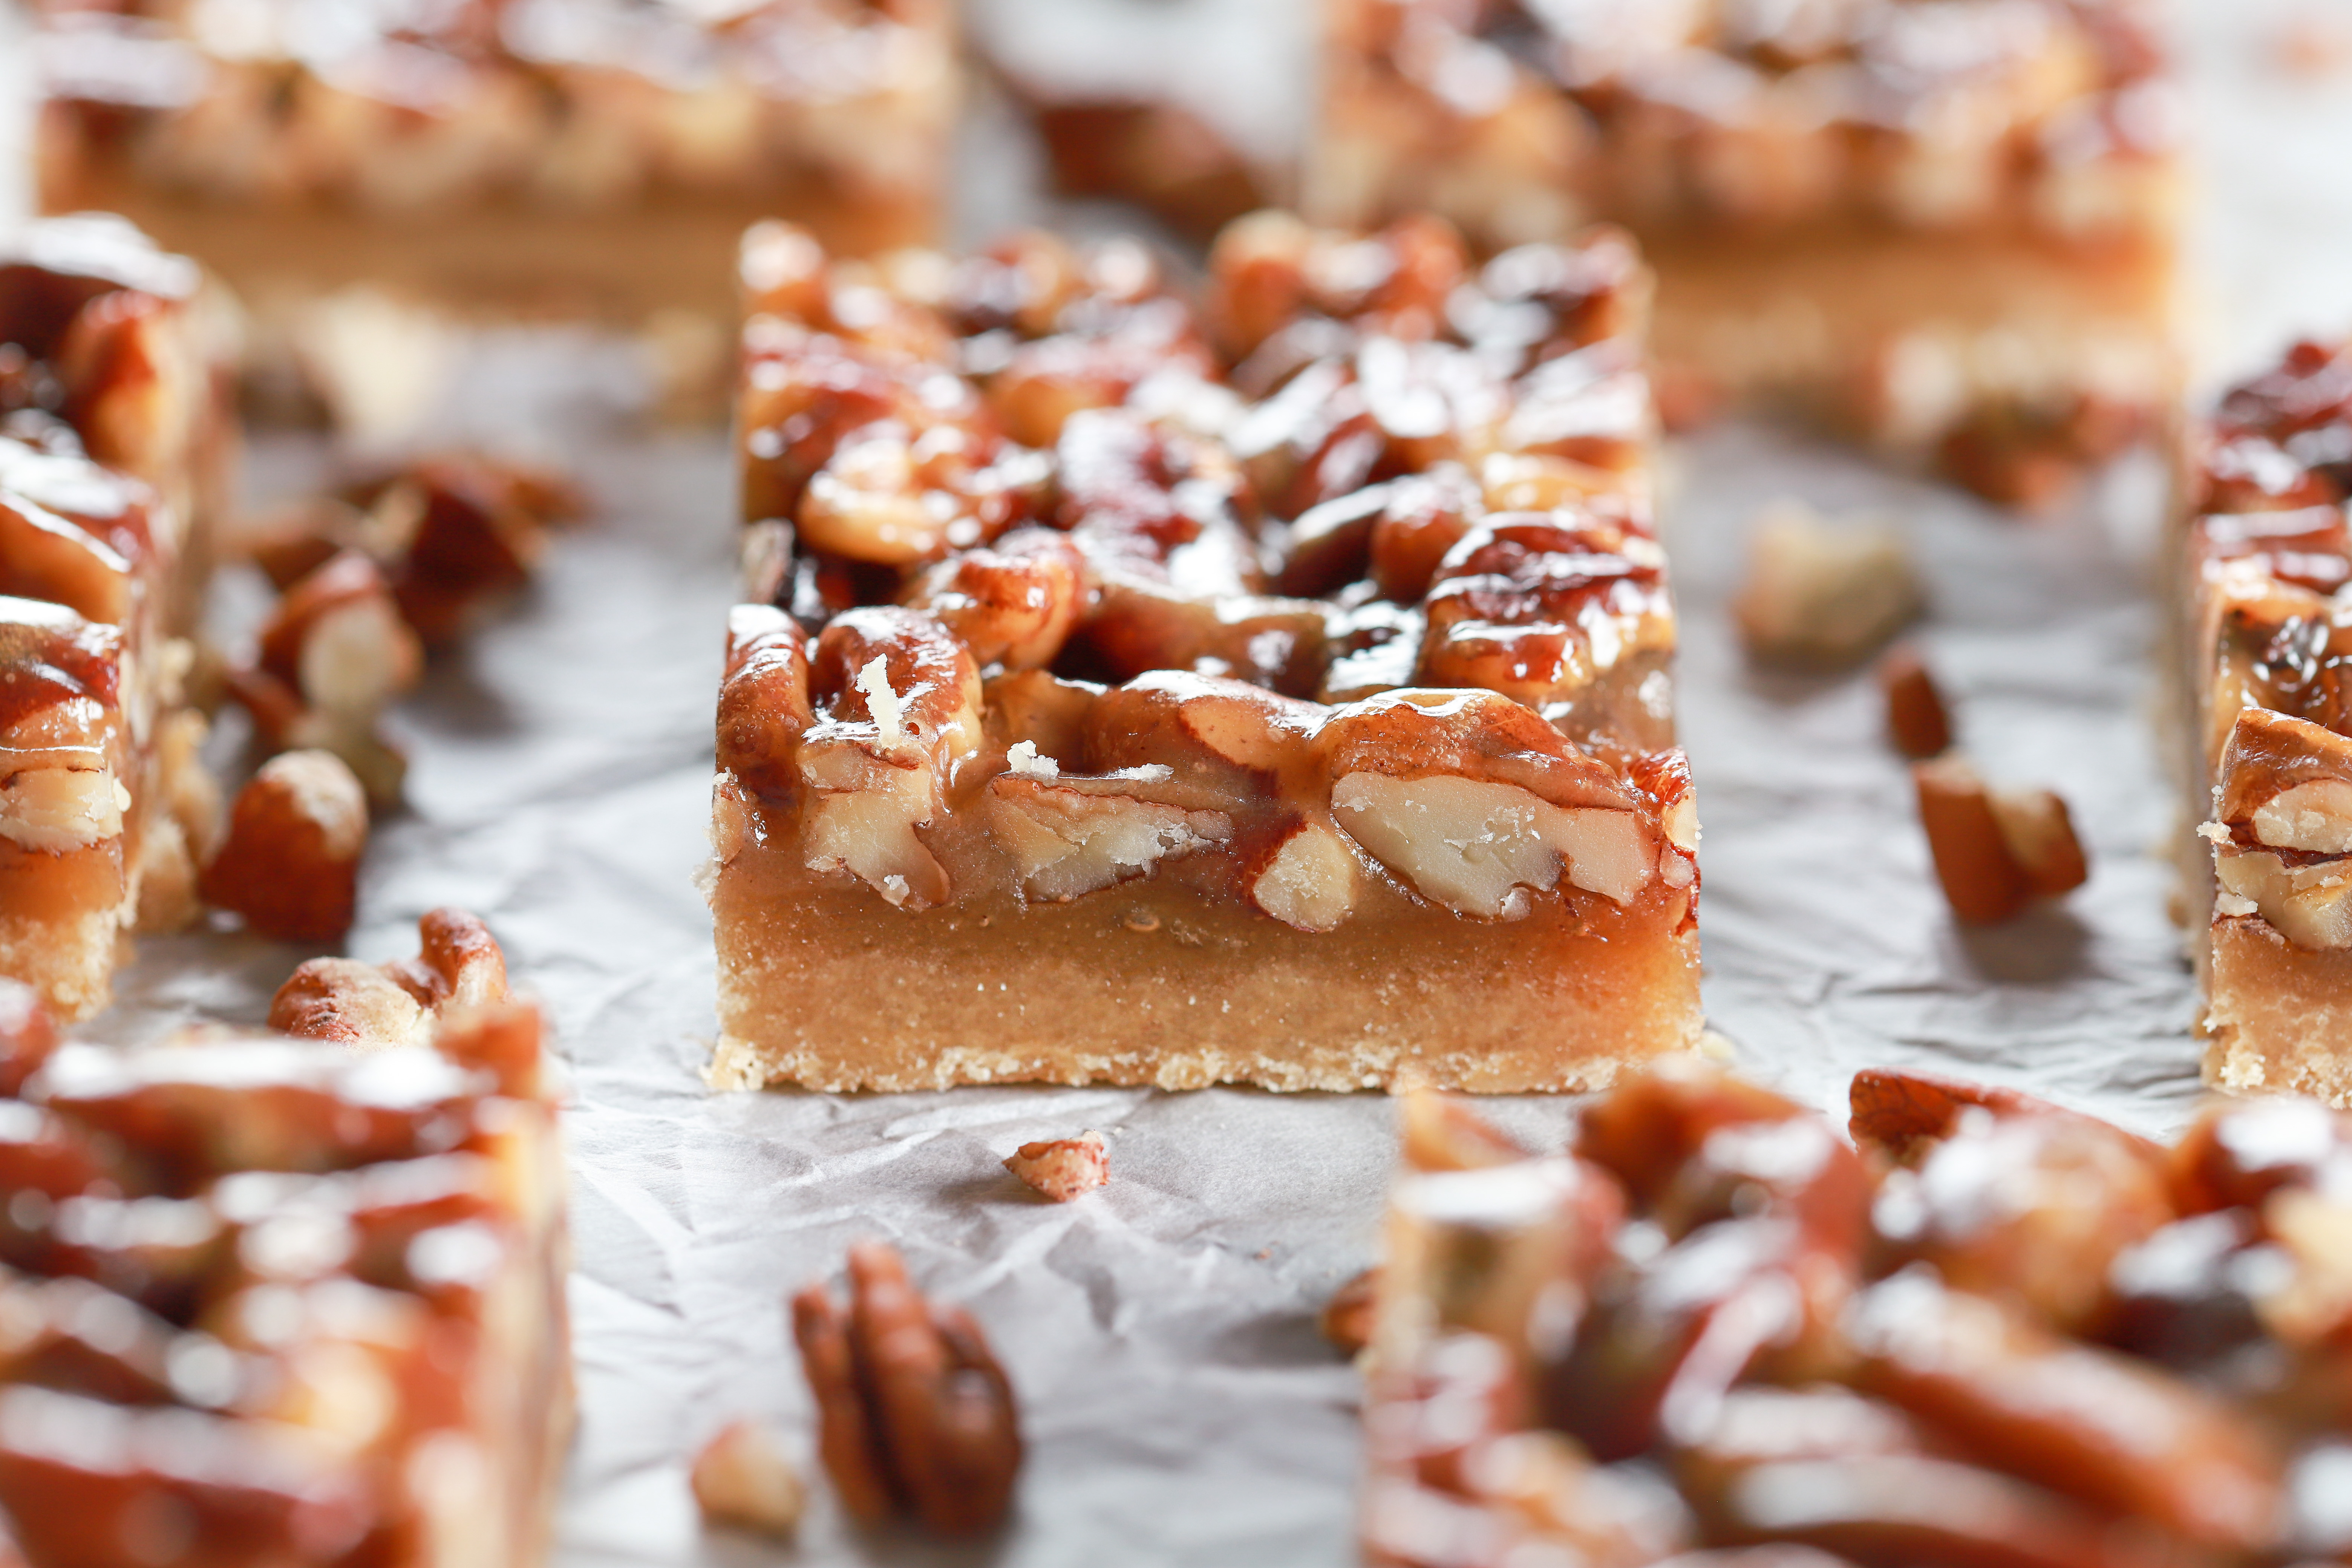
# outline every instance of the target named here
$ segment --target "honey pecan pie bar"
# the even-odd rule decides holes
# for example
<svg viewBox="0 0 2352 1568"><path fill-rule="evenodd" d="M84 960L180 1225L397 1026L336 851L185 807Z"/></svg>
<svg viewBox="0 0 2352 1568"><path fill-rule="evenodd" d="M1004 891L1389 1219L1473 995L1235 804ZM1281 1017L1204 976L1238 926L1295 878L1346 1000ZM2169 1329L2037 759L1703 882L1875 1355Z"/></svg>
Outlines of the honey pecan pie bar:
<svg viewBox="0 0 2352 1568"><path fill-rule="evenodd" d="M0 1521L28 1568L139 1568L145 1564L331 1564L437 1568L541 1562L572 1402L564 1297L563 1183L554 1110L541 1080L539 1018L526 1007L484 1010L445 1026L437 1042L360 1054L342 1045L256 1034L207 1033L134 1049L53 1042L28 992L5 986L0 1014L0 1168L9 1197L0 1219Z"/></svg>
<svg viewBox="0 0 2352 1568"><path fill-rule="evenodd" d="M222 353L192 264L161 253L115 218L46 219L0 246L0 973L32 984L60 1015L79 1018L105 1005L121 935L127 928L172 929L195 915L195 867L208 843L217 802L198 757L205 721L180 700L192 650L177 635L191 628L205 578L207 532L226 490L235 437Z"/></svg>
<svg viewBox="0 0 2352 1568"><path fill-rule="evenodd" d="M1555 237L1597 216L1633 227L1660 278L1656 347L1664 384L1702 405L1719 394L1791 401L1880 446L1933 455L1955 476L2001 500L2039 501L2147 427L2178 381L2171 349L2179 173L2175 92L2144 10L2131 0L1873 0L1821 5L1494 0L1325 0L1327 80L1307 203L1326 221L1359 224L1423 207L1447 215L1487 245Z"/></svg>
<svg viewBox="0 0 2352 1568"><path fill-rule="evenodd" d="M2224 1103L2169 1148L2021 1094L1882 1071L1855 1078L1851 1146L1827 1121L1777 1096L1696 1068L1639 1077L1586 1107L1570 1152L1532 1157L1450 1103L1409 1111L1368 1373L1365 1560L1386 1568L1571 1563L1693 1568L2158 1568L2162 1564L2339 1562L2351 1538L2339 1505L2348 1297L2338 1281L2352 1124L2307 1099Z"/></svg>
<svg viewBox="0 0 2352 1568"><path fill-rule="evenodd" d="M118 210L215 268L258 307L368 283L446 307L594 314L627 326L667 306L728 317L732 247L746 223L780 214L808 223L834 243L862 252L931 239L939 221L956 90L945 0L761 0L714 6L673 0L473 0L362 5L341 0L268 0L186 5L178 0L48 1L35 48L46 97L37 131L39 196L46 211Z"/></svg>
<svg viewBox="0 0 2352 1568"><path fill-rule="evenodd" d="M1413 1079L1492 1089L1584 1086L1697 1034L1696 817L1686 764L1671 742L1672 611L1646 467L1653 416L1640 351L1648 276L1621 234L1517 248L1474 268L1458 237L1433 219L1355 237L1261 214L1223 234L1197 310L1131 242L1078 249L1034 235L964 260L904 253L882 267L831 261L803 232L766 226L749 237L739 431L751 600L733 612L719 716L713 902L721 969L716 1082L888 1089L1005 1079L1346 1088Z"/></svg>
<svg viewBox="0 0 2352 1568"><path fill-rule="evenodd" d="M2352 655L2352 615L2343 593L2352 574L2344 502L2352 489L2352 357L2340 346L2305 342L2268 372L2229 392L2213 416L2189 427L2180 456L2177 527L2183 567L2178 622L2190 825L2202 824L2187 867L2196 957L2207 987L2208 1079L2228 1088L2297 1090L2352 1100L2352 1061L2342 1047L2352 1024L2352 732L2344 672Z"/></svg>

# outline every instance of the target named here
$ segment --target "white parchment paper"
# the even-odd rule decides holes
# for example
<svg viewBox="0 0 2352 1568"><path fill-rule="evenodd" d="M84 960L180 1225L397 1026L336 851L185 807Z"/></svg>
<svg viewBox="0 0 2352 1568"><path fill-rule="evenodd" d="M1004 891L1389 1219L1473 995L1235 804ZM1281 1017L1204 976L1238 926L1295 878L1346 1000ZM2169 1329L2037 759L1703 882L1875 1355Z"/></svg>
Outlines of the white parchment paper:
<svg viewBox="0 0 2352 1568"><path fill-rule="evenodd" d="M1380 1097L996 1089L902 1097L711 1096L698 1079L715 1028L709 920L698 894L721 624L733 583L727 460L716 437L632 434L625 352L557 333L480 344L441 425L559 455L586 477L598 515L558 544L537 587L432 675L396 721L415 757L408 812L379 826L352 952L376 959L412 950L417 913L457 901L493 923L519 981L547 1002L572 1073L573 1303L583 1419L561 1517L562 1566L1003 1563L1009 1568L1349 1563L1356 1381L1312 1326L1324 1296L1370 1258L1394 1138ZM1701 789L1707 1007L1748 1070L1831 1109L1857 1066L1905 1062L2021 1084L2156 1131L2178 1125L2197 1099L2190 990L2165 911L2172 808L2151 737L2153 472L2121 473L2069 520L2031 525L1788 434L1736 426L1675 447L1669 530L1683 610L1682 722ZM694 1447L732 1415L768 1417L805 1447L812 1412L785 1335L781 1300L868 1235L895 1240L927 1289L971 1307L1022 1391L1030 1451L1015 1521L1000 1543L959 1551L845 1531L824 1487L795 1549L702 1534L683 1481ZM1781 494L1897 518L1914 543L1935 604L1921 634L1958 707L1962 740L2000 780L2053 784L2071 800L2095 863L2090 887L2006 930L1959 933L1932 886L1904 770L1884 743L1871 682L1759 677L1746 669L1723 614L1756 508ZM2199 231L2209 377L2257 364L2294 332L2352 326L2352 76L2294 80L2271 63L2281 25L2300 15L2352 22L2340 0L2229 0L2183 13L2206 184ZM140 1036L192 1015L257 1017L298 952L215 934L148 945L103 1033ZM1295 1L1101 0L1135 19L1127 48L1083 36L1129 86L1189 8L1270 30L1218 89L1303 104ZM1035 1201L997 1164L1018 1142L1093 1127L1111 1135L1111 1186L1068 1207ZM1034 157L993 132L966 153L962 221L970 237L1052 209L1027 189ZM255 489L288 490L320 463L313 444L280 439L257 451ZM1497 1104L1495 1114L1532 1142L1557 1141L1570 1107L1538 1099Z"/></svg>

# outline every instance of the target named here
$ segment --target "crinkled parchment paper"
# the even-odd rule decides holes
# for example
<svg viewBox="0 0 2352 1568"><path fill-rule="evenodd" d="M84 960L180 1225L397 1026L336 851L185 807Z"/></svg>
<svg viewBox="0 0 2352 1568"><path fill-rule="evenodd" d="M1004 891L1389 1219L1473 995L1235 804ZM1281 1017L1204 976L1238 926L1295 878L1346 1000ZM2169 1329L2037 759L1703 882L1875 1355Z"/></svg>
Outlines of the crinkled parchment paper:
<svg viewBox="0 0 2352 1568"><path fill-rule="evenodd" d="M375 959L411 950L415 915L442 901L476 908L500 934L518 979L549 1005L577 1096L568 1119L578 1267L572 1291L583 1419L561 1519L562 1565L999 1562L1022 1568L1348 1563L1356 1381L1312 1326L1324 1295L1370 1258L1393 1133L1382 1098L1000 1089L902 1097L712 1096L698 1078L715 1029L709 920L697 889L711 763L710 715L733 559L725 456L716 437L615 435L630 368L622 351L557 334L485 344L442 424L557 452L585 473L599 513L554 549L541 584L432 676L397 721L415 758L408 812L378 832L352 952ZM2021 1084L2158 1131L2178 1125L2197 1100L2190 990L2165 911L2172 811L2151 734L2153 472L2123 473L2064 522L2029 525L1785 434L1736 426L1675 447L1670 527L1685 620L1681 710L1706 822L1704 926L1709 1014L1748 1069L1828 1108L1857 1066L1905 1062ZM867 1235L897 1241L928 1289L970 1305L994 1338L1023 1395L1030 1451L1014 1525L996 1548L958 1552L845 1532L824 1487L794 1552L700 1533L683 1482L687 1456L728 1417L770 1417L805 1448L811 1414L779 1303ZM1753 510L1780 494L1897 518L1913 541L1934 601L1922 635L1957 704L1963 741L2000 780L2054 784L2072 801L2096 868L2090 887L2006 930L1962 934L1946 917L1867 678L1809 682L1748 672L1723 616ZM2210 300L2208 372L2242 371L2298 331L2352 325L2352 97L2346 78L2296 83L2269 64L2279 25L2307 0L2211 5L2185 15L2209 203L2199 240ZM257 1017L298 952L217 934L149 945L106 1032L139 1036L193 1014ZM1093 1127L1111 1135L1112 1184L1067 1207L1035 1201L997 1164L1018 1142ZM1044 210L1022 188L1034 156L997 138L968 156L967 232ZM1230 54L1237 78L1296 104L1297 27L1267 3L1274 42ZM294 486L320 454L294 439L257 452L257 490ZM1496 1105L1497 1117L1530 1141L1557 1140L1569 1105L1528 1099ZM1117 64L1128 80L1183 5L1132 3L1148 41ZM1208 3L1232 26L1252 7Z"/></svg>

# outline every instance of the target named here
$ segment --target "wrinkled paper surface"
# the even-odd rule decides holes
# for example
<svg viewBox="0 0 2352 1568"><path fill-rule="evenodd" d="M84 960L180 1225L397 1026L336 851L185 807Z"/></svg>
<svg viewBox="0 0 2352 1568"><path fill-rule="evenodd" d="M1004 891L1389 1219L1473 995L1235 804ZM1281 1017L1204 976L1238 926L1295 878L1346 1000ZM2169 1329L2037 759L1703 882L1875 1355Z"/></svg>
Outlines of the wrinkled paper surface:
<svg viewBox="0 0 2352 1568"><path fill-rule="evenodd" d="M700 897L715 688L735 549L724 450L716 437L616 435L633 367L625 350L561 334L517 334L481 344L443 425L560 456L587 478L597 515L555 545L539 585L433 673L395 721L414 757L407 813L379 826L351 952L375 960L412 951L416 914L455 901L489 920L520 984L545 1001L571 1072L574 1320L583 1417L559 1523L562 1566L1002 1563L1011 1568L1349 1563L1357 1380L1314 1329L1323 1298L1371 1258L1394 1137L1382 1097L994 1089L908 1096L710 1095L699 1079L716 1029L709 920ZM2178 1127L2197 1102L2191 991L2165 910L2175 812L2152 736L2154 469L2120 473L2071 519L2035 526L1784 433L1731 426L1671 450L1669 527L1685 619L1680 708L1706 826L1703 918L1708 1013L1748 1071L1833 1110L1854 1068L1906 1063L2023 1086L2159 1133ZM776 1422L810 1468L811 1404L789 1349L781 1301L866 1236L894 1240L926 1289L975 1311L1021 1390L1029 1450L1014 1525L994 1547L957 1551L848 1533L822 1482L796 1549L701 1533L684 1481L695 1447L737 1415ZM1754 510L1778 495L1896 519L1915 548L1934 606L1920 633L1971 750L1997 781L2055 785L2071 802L2095 868L2088 888L2003 930L1958 931L1933 885L1904 766L1884 742L1870 679L1801 680L1748 671L1724 617ZM2271 58L2294 0L2188 13L2209 208L2200 226L2207 376L2258 364L2293 332L2352 325L2352 195L2339 175L2352 121L2344 79L2283 79ZM148 944L102 1034L131 1038L198 1015L257 1019L298 952L217 933ZM1035 1200L997 1163L1019 1142L1097 1128L1110 1135L1111 1185L1070 1206ZM962 183L968 236L1047 210L1022 188L1034 154L1005 141L1000 114ZM1296 105L1297 26L1276 16L1277 42L1234 55L1235 71ZM314 445L284 437L257 448L254 489L283 494L317 467ZM1496 1103L1496 1118L1535 1144L1560 1139L1571 1107L1539 1098ZM1104 2L1160 38L1180 5ZM1251 25L1252 7L1211 3L1224 26Z"/></svg>

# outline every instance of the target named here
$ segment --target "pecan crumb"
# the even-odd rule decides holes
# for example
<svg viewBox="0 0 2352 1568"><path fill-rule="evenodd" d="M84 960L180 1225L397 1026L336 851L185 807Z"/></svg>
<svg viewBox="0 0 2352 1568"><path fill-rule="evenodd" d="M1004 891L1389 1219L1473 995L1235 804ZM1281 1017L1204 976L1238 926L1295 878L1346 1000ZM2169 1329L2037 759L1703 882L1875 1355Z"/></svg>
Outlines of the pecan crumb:
<svg viewBox="0 0 2352 1568"><path fill-rule="evenodd" d="M773 1433L762 1424L739 1419L723 1427L697 1455L690 1468L690 1486L705 1521L782 1539L794 1534L805 1503L802 1481Z"/></svg>
<svg viewBox="0 0 2352 1568"><path fill-rule="evenodd" d="M1370 1342L1376 1316L1381 1270L1376 1267L1365 1269L1343 1284L1328 1301L1319 1317L1318 1325L1326 1340L1351 1357L1364 1350Z"/></svg>
<svg viewBox="0 0 2352 1568"><path fill-rule="evenodd" d="M1030 1187L1055 1203L1068 1202L1107 1184L1109 1175L1107 1142L1102 1132L1088 1131L1073 1139L1033 1142L1023 1145L1003 1164Z"/></svg>
<svg viewBox="0 0 2352 1568"><path fill-rule="evenodd" d="M871 1241L852 1247L848 1260L853 1302L845 1315L823 1285L812 1285L791 1299L793 1332L819 1412L819 1454L846 1510L862 1524L875 1525L896 1514L909 1514L933 1534L960 1538L983 1535L1003 1523L1024 1453L1013 1389L976 1322L961 1309L934 1307L915 1290L895 1249Z"/></svg>
<svg viewBox="0 0 2352 1568"><path fill-rule="evenodd" d="M1888 731L1900 752L1913 760L1923 760L1940 754L1952 744L1948 712L1938 688L1917 649L1906 644L1892 648L1879 664L1878 678L1885 699Z"/></svg>

